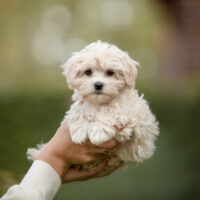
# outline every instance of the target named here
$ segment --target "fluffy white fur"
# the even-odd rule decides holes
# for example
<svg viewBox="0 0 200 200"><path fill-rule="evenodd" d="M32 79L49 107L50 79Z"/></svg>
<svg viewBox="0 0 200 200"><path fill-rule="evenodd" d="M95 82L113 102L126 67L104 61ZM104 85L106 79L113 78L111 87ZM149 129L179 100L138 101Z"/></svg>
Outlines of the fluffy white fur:
<svg viewBox="0 0 200 200"><path fill-rule="evenodd" d="M70 59L64 64L64 76L66 77L69 88L74 90L73 99L74 103L66 114L62 123L67 123L69 127L70 132L73 142L78 143L83 143L88 139L94 144L99 145L113 138L121 142L123 141L130 140L128 144L122 148L117 153L117 158L109 165L115 165L120 160L125 163L138 163L152 156L155 148L154 142L159 133L158 124L148 105L147 101L141 96L139 96L137 91L134 87L137 73L137 67L138 63L129 57L128 54L122 51L114 45L113 45L99 41L92 43L79 52L74 53ZM28 149L28 157L34 160L38 155L42 146L38 149ZM100 82L104 85L101 91L97 91L94 86L95 82ZM86 72L87 70L91 70L92 74L87 76ZM108 70L113 71L113 75L109 75ZM125 128L118 132L117 130L123 127Z"/></svg>

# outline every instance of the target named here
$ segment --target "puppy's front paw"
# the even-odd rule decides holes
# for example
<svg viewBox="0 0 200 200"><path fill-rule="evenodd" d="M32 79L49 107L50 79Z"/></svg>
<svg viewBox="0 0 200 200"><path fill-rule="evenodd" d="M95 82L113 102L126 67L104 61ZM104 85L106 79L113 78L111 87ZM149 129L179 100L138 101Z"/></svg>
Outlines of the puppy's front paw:
<svg viewBox="0 0 200 200"><path fill-rule="evenodd" d="M118 132L116 137L117 141L122 142L126 141L131 139L132 135L134 134L132 128L126 127L127 128L123 128L123 130L119 132Z"/></svg>
<svg viewBox="0 0 200 200"><path fill-rule="evenodd" d="M87 131L86 126L79 127L77 126L72 126L74 127L70 127L70 132L72 140L74 143L81 144L85 142L87 138Z"/></svg>
<svg viewBox="0 0 200 200"><path fill-rule="evenodd" d="M88 131L88 135L91 142L92 143L98 145L110 140L110 139L114 137L115 133L115 130L107 126L103 125L99 123L93 123Z"/></svg>
<svg viewBox="0 0 200 200"><path fill-rule="evenodd" d="M118 117L117 121L118 122L114 125L117 130L120 131L126 127L128 125L129 121L128 117L124 115L122 115Z"/></svg>

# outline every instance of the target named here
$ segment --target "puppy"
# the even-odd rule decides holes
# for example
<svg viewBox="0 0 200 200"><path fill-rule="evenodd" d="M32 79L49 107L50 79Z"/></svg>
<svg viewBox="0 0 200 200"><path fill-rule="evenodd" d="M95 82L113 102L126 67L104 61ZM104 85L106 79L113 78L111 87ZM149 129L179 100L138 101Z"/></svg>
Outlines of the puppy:
<svg viewBox="0 0 200 200"><path fill-rule="evenodd" d="M88 45L84 49L79 52L73 53L72 57L64 64L64 75L67 81L68 87L74 91L72 98L74 102L69 111L67 111L62 123L67 123L71 137L73 142L81 144L85 142L88 138L92 144L99 145L113 138L120 142L129 141L125 146L118 150L116 158L110 162L110 166L118 165L119 161L125 164L130 163L139 163L151 157L155 149L154 142L159 133L158 123L151 111L146 100L144 100L143 96L139 96L137 91L134 87L137 74L137 62L130 58L128 54L124 52L114 45L98 41ZM43 145L37 149L28 149L28 159L36 160Z"/></svg>

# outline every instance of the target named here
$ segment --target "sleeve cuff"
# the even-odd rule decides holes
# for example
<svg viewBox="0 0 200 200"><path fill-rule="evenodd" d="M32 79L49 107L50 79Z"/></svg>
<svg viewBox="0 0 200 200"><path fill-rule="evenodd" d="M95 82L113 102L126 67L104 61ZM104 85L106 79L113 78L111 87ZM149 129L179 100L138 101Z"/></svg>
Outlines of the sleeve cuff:
<svg viewBox="0 0 200 200"><path fill-rule="evenodd" d="M21 182L20 185L21 186L26 190L30 190L35 189L33 190L38 190L43 197L48 200L53 199L61 185L61 181L60 177L54 169L47 163L41 160L38 160L34 161L31 167Z"/></svg>

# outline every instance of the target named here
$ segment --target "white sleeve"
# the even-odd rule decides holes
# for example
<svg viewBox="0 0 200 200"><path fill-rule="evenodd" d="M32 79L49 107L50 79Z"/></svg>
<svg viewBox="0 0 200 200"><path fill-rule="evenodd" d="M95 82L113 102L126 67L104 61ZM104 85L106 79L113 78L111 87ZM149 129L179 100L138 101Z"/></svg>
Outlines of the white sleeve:
<svg viewBox="0 0 200 200"><path fill-rule="evenodd" d="M7 192L0 200L52 200L56 194L58 190L61 185L61 180L59 176L55 170L47 163L43 161L39 160L35 160L29 170L19 185L15 185L9 188Z"/></svg>

